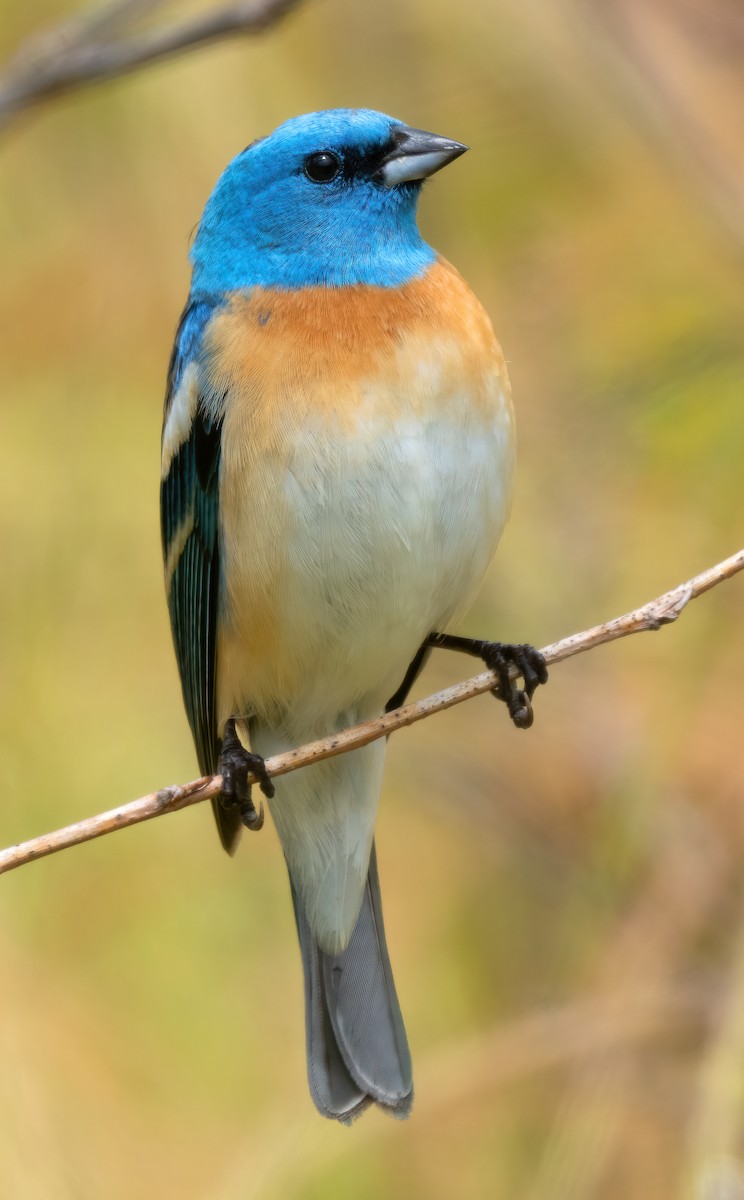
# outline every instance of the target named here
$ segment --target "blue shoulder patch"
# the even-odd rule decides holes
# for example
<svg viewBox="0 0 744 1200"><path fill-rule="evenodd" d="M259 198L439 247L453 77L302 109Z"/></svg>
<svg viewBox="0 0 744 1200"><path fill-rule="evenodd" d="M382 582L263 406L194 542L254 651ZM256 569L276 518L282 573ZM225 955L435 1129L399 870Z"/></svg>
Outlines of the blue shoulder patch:
<svg viewBox="0 0 744 1200"><path fill-rule="evenodd" d="M208 296L190 299L181 317L175 338L168 369L163 425L165 425L172 400L178 390L186 365L197 359L204 330L216 310L220 305L221 301Z"/></svg>

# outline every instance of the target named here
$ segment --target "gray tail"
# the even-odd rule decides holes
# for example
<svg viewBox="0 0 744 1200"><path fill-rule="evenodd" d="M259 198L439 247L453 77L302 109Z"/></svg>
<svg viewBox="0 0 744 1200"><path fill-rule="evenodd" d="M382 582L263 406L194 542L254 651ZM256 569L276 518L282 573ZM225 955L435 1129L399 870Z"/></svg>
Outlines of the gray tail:
<svg viewBox="0 0 744 1200"><path fill-rule="evenodd" d="M349 1124L373 1102L398 1119L409 1115L413 1097L411 1059L385 941L375 849L373 845L361 911L347 947L337 955L327 954L318 947L293 886L292 893L303 963L305 990L308 1081L313 1099L322 1115Z"/></svg>

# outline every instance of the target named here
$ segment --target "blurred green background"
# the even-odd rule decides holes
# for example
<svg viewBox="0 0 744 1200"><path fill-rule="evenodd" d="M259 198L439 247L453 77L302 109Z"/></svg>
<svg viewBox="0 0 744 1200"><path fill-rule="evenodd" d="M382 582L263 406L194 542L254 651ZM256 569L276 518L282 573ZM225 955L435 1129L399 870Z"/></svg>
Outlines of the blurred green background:
<svg viewBox="0 0 744 1200"><path fill-rule="evenodd" d="M161 403L173 331L188 287L188 239L220 169L251 140L297 112L338 105L371 106L471 144L472 152L427 187L420 212L424 235L461 269L488 307L510 363L521 440L514 513L488 582L462 631L542 644L631 608L737 550L744 541L744 262L741 8L724 0L616 0L610 5L529 0L309 0L262 38L225 43L53 102L12 122L0 142L0 551L0 844L8 844L197 774L174 663L162 586L157 505ZM516 732L491 698L482 698L397 735L391 742L378 839L390 948L414 1057L417 1103L405 1125L371 1112L351 1130L322 1122L310 1104L305 1078L301 972L287 883L274 829L246 839L235 862L221 854L208 810L195 808L28 866L0 882L0 1195L15 1200L482 1197L564 1200L744 1197L744 945L741 932L744 771L744 578L697 600L675 628L608 646L555 668L530 733ZM0 4L1 56L69 10L62 0ZM440 654L420 681L419 695L472 673L471 661Z"/></svg>

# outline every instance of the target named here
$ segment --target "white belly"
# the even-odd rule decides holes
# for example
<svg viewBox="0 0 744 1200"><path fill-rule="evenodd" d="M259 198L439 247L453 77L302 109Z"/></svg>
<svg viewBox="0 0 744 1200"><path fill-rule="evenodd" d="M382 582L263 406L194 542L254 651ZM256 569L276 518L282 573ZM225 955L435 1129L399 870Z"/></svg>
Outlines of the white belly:
<svg viewBox="0 0 744 1200"><path fill-rule="evenodd" d="M453 396L423 416L409 408L392 424L378 416L360 417L356 430L329 437L327 423L295 430L291 447L281 462L269 458L253 466L257 474L246 487L242 530L234 530L232 560L224 564L232 583L225 627L228 632L230 664L224 654L220 669L223 687L230 679L229 696L222 702L238 712L278 726L290 737L325 731L379 711L401 681L411 659L429 632L443 629L470 604L492 558L508 512L513 468L513 434L510 402L495 378L491 404L472 410L465 396ZM275 590L260 602L272 605L270 638L259 648L240 618L255 613L257 562ZM256 522L256 503L264 510L264 520Z"/></svg>

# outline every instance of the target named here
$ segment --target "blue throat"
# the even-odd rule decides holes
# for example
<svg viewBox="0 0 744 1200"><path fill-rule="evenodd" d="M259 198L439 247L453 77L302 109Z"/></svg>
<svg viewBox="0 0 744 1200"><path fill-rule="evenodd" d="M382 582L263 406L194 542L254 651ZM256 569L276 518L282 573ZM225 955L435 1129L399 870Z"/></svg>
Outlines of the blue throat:
<svg viewBox="0 0 744 1200"><path fill-rule="evenodd" d="M262 236L265 225L255 220L255 210L241 222L228 210L235 196L215 195L208 203L192 251L193 274L192 293L211 293L257 286L293 289L316 286L340 287L361 284L393 288L423 274L435 259L435 253L422 238L415 223L415 197L391 196L378 189L381 194L353 198L357 203L330 205L320 216L316 210L281 213L282 237L277 237L268 221L267 236Z"/></svg>

